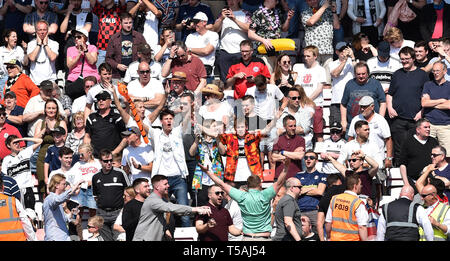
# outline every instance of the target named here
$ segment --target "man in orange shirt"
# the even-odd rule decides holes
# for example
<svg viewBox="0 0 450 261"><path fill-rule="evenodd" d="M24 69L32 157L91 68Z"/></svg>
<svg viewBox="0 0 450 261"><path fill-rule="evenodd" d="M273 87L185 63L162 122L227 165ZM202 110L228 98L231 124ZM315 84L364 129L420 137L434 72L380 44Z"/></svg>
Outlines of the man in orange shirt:
<svg viewBox="0 0 450 261"><path fill-rule="evenodd" d="M34 83L29 76L22 72L22 65L20 61L16 60L12 60L5 63L8 73L8 80L4 89L4 94L10 91L12 91L16 94L17 102L16 104L24 108L28 102L30 98L39 94L40 90ZM1 104L5 105L4 98L1 102Z"/></svg>

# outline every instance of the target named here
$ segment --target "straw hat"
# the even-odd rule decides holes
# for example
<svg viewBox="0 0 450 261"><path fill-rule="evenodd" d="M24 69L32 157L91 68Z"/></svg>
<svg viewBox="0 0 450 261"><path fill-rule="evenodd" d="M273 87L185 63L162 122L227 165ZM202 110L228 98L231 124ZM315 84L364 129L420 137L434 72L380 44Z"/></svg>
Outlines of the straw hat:
<svg viewBox="0 0 450 261"><path fill-rule="evenodd" d="M209 93L218 95L220 99L223 97L223 93L222 93L217 85L213 84L208 84L203 88L201 90L202 94L205 93Z"/></svg>

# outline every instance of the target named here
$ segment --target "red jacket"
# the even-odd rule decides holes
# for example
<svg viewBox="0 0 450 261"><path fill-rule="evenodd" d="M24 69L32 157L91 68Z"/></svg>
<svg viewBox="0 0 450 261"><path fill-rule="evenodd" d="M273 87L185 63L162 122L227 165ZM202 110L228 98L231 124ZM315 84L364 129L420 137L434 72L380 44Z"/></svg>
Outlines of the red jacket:
<svg viewBox="0 0 450 261"><path fill-rule="evenodd" d="M13 91L16 95L16 105L20 106L24 108L25 108L30 98L35 96L39 94L40 90L38 86L32 81L30 77L23 73L19 76L19 78L18 79L11 88L7 90L5 86L3 97L7 91ZM4 97L0 104L4 105Z"/></svg>

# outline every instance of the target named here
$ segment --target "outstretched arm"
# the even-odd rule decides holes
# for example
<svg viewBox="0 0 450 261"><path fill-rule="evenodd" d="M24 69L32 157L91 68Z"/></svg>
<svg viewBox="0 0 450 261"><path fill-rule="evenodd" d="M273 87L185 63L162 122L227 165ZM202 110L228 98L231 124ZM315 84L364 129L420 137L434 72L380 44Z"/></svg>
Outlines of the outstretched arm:
<svg viewBox="0 0 450 261"><path fill-rule="evenodd" d="M227 184L213 173L209 170L209 167L206 167L200 164L198 164L198 165L204 173L206 173L216 185L220 186L228 195L233 187L228 184ZM280 176L281 178L281 175Z"/></svg>

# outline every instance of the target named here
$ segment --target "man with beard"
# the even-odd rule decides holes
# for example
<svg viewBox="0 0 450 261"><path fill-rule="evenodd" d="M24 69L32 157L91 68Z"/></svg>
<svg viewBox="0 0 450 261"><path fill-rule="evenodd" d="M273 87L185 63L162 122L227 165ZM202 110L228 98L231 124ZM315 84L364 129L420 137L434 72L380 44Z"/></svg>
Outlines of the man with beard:
<svg viewBox="0 0 450 261"><path fill-rule="evenodd" d="M150 189L149 180L145 178L138 178L133 181L132 186L136 194L135 198L131 200L127 203L124 206L122 214L122 225L126 232L126 241L132 241L135 231L139 221L139 217L142 206L145 200L150 194Z"/></svg>

